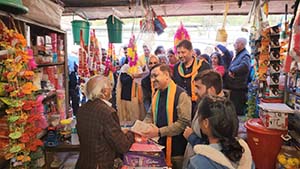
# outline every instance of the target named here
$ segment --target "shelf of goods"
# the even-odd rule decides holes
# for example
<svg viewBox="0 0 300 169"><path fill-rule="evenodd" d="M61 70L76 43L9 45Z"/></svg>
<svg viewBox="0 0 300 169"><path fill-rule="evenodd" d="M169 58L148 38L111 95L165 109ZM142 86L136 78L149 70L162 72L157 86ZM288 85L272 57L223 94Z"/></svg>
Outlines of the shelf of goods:
<svg viewBox="0 0 300 169"><path fill-rule="evenodd" d="M9 14L0 10L0 26L5 25L12 32L18 32L24 42L21 50L25 53L21 54L25 56L33 57L36 65L25 62L20 69L31 73L31 78L29 79L20 78L21 74L17 72L17 83L13 83L7 78L3 78L3 72L6 71L7 65L5 65L9 57L15 57L13 63L19 58L11 54L11 49L7 49L3 45L0 45L0 118L0 149L3 150L8 149L8 151L0 151L0 168L2 168L3 158L20 160L23 154L23 163L14 163L13 165L27 166L24 168L32 167L34 150L26 151L27 143L20 141L26 131L25 126L29 124L28 120L33 113L32 112L39 113L41 119L36 120L36 129L39 129L39 132L35 134L35 137L42 137L41 133L45 133L45 131L48 126L48 121L51 116L58 116L59 119L66 118L66 112L69 106L68 95L68 81L67 46L66 32L56 28L33 21L22 16ZM13 119L9 111L12 108L1 97L13 100L12 92L8 92L7 89L11 87L20 88L17 86L26 82L30 82L30 83L34 89L31 95L25 94L25 97L19 98L15 97L17 101L21 101L21 109ZM30 105L35 108L27 113L23 110L25 103L30 98L35 104L40 103L40 109L35 105ZM19 128L17 123L26 113L26 116L23 128ZM21 129L18 132L14 131L15 136L21 133L21 137L16 138L13 140L11 136L13 128ZM0 40L2 40L1 35L4 31L0 29ZM44 143L39 140L39 147ZM18 143L14 148L10 145ZM22 150L22 146L25 146L24 151ZM9 154L11 157L4 156ZM21 90L24 86L20 86ZM32 139L30 136L28 139ZM15 86L11 84L16 84Z"/></svg>

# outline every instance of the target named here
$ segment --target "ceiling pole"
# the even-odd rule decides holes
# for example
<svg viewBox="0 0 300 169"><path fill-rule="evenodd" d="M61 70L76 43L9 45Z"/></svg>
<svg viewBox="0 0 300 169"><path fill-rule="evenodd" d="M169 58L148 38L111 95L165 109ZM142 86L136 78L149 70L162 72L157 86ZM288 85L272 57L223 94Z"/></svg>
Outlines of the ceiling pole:
<svg viewBox="0 0 300 169"><path fill-rule="evenodd" d="M238 3L238 7L241 8L242 4L242 0L239 0Z"/></svg>

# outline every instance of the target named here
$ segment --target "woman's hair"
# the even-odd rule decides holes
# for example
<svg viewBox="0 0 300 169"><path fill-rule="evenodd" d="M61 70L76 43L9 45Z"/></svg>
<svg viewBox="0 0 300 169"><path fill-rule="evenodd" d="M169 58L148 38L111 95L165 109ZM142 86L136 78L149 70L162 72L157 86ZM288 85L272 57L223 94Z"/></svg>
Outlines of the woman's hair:
<svg viewBox="0 0 300 169"><path fill-rule="evenodd" d="M209 64L211 65L211 60L208 54L201 54L200 57L201 58L205 59L208 63Z"/></svg>
<svg viewBox="0 0 300 169"><path fill-rule="evenodd" d="M98 99L104 97L103 92L102 94L103 89L110 87L111 89L112 85L112 84L109 78L102 75L97 75L90 78L85 85L85 92L84 92L87 98L92 101L96 99Z"/></svg>
<svg viewBox="0 0 300 169"><path fill-rule="evenodd" d="M164 54L160 54L156 56L159 58L159 62L162 63L163 63L162 60L165 60L166 63L164 64L169 64L169 60L167 56Z"/></svg>
<svg viewBox="0 0 300 169"><path fill-rule="evenodd" d="M212 56L216 55L218 59L218 65L224 65L223 61L221 57L221 54L218 52L213 52L210 57L211 60L212 58Z"/></svg>
<svg viewBox="0 0 300 169"><path fill-rule="evenodd" d="M238 128L239 124L234 105L231 101L223 97L213 96L208 95L204 97L200 103L199 102L197 113L198 113L199 121L200 122L205 119L208 119L209 123L209 127L212 133L212 137L219 139L219 142L222 148L221 152L229 159L233 162L238 162L241 158L244 151L243 147L239 143L236 138L238 132Z"/></svg>
<svg viewBox="0 0 300 169"><path fill-rule="evenodd" d="M175 55L175 54L172 48L171 48L167 50L167 54L170 54Z"/></svg>
<svg viewBox="0 0 300 169"><path fill-rule="evenodd" d="M201 53L200 49L196 48L194 48L194 50L197 56L200 56L201 54Z"/></svg>
<svg viewBox="0 0 300 169"><path fill-rule="evenodd" d="M163 54L164 48L163 46L157 46L156 50L154 52L155 55L162 54Z"/></svg>

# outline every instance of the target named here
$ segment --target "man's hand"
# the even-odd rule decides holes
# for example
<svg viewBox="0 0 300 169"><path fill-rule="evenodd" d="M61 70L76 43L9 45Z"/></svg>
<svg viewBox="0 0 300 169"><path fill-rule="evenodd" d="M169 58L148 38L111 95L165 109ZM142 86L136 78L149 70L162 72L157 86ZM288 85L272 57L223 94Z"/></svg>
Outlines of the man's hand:
<svg viewBox="0 0 300 169"><path fill-rule="evenodd" d="M229 71L228 74L231 78L235 78L235 76L233 72Z"/></svg>
<svg viewBox="0 0 300 169"><path fill-rule="evenodd" d="M159 129L156 125L152 124L150 124L150 128L145 132L141 133L146 137L149 138L158 137L158 133Z"/></svg>
<svg viewBox="0 0 300 169"><path fill-rule="evenodd" d="M128 133L129 129L127 128L123 128L120 130L122 130L124 134Z"/></svg>
<svg viewBox="0 0 300 169"><path fill-rule="evenodd" d="M183 134L183 135L187 141L188 138L193 132L192 128L191 128L187 126Z"/></svg>

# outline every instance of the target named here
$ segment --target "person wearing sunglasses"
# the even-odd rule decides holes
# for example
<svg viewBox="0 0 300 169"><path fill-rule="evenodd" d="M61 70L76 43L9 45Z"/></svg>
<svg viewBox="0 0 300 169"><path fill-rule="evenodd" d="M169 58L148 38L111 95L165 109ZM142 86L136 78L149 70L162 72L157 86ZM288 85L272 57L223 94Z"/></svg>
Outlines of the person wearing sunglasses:
<svg viewBox="0 0 300 169"><path fill-rule="evenodd" d="M152 94L156 91L155 90L152 83L150 78L151 72L152 67L159 63L159 59L154 55L151 55L149 59L148 65L147 65L149 70L148 75L146 77L142 79L141 84L143 92L143 99L144 105L146 112L148 112L150 107L151 103Z"/></svg>

